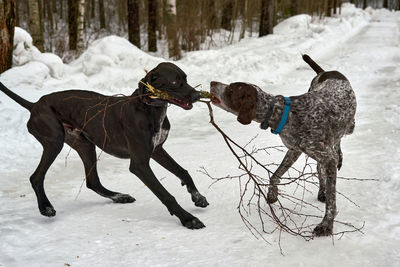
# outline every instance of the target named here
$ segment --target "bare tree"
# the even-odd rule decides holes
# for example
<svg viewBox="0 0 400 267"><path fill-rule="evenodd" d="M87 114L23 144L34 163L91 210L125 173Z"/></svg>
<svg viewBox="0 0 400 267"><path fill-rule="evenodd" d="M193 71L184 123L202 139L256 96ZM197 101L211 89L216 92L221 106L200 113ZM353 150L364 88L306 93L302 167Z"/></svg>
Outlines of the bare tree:
<svg viewBox="0 0 400 267"><path fill-rule="evenodd" d="M221 21L221 28L222 28L226 30L231 31L232 27L232 23L233 7L233 0L225 0L223 5Z"/></svg>
<svg viewBox="0 0 400 267"><path fill-rule="evenodd" d="M273 32L274 10L274 0L261 0L261 16L260 20L259 37L274 33Z"/></svg>
<svg viewBox="0 0 400 267"><path fill-rule="evenodd" d="M173 58L174 59L180 59L181 57L181 52L179 46L179 41L177 33L176 10L176 0L167 0L166 2L164 15L166 19L166 29L167 33L168 45L169 57Z"/></svg>
<svg viewBox="0 0 400 267"><path fill-rule="evenodd" d="M332 12L333 0L327 0L326 11L326 13L325 13L327 17L331 17L332 16Z"/></svg>
<svg viewBox="0 0 400 267"><path fill-rule="evenodd" d="M292 16L299 14L299 0L291 0L291 7L290 5L291 13L290 11L291 15Z"/></svg>
<svg viewBox="0 0 400 267"><path fill-rule="evenodd" d="M77 7L77 2L74 0L68 0L68 24L69 44L69 50L76 50L77 48Z"/></svg>
<svg viewBox="0 0 400 267"><path fill-rule="evenodd" d="M148 0L148 51L155 52L157 51L157 38L156 34L157 24L157 0Z"/></svg>
<svg viewBox="0 0 400 267"><path fill-rule="evenodd" d="M133 44L139 48L140 48L140 34L139 13L139 0L127 0L128 18L128 31L129 41Z"/></svg>
<svg viewBox="0 0 400 267"><path fill-rule="evenodd" d="M98 0L99 14L100 24L100 28L104 29L105 27L106 29L105 23L105 19L104 4L104 0Z"/></svg>
<svg viewBox="0 0 400 267"><path fill-rule="evenodd" d="M78 3L77 25L77 39L76 56L78 56L83 52L84 46L84 26L85 6L85 0L79 0Z"/></svg>
<svg viewBox="0 0 400 267"><path fill-rule="evenodd" d="M31 35L33 40L33 44L41 51L43 52L44 50L44 41L43 28L40 13L38 0L28 0L29 10L29 27Z"/></svg>
<svg viewBox="0 0 400 267"><path fill-rule="evenodd" d="M16 0L0 0L0 73L4 72L11 67L12 63L13 42L14 36L14 29L16 22L16 17L17 7Z"/></svg>

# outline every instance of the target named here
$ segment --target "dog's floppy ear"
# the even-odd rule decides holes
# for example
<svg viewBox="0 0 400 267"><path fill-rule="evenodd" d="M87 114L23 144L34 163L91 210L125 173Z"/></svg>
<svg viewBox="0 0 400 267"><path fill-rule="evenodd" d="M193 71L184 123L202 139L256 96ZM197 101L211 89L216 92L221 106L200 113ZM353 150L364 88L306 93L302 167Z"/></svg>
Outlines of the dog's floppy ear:
<svg viewBox="0 0 400 267"><path fill-rule="evenodd" d="M238 115L237 120L241 123L245 125L250 124L253 119L255 118L256 114L257 93L256 89L252 87L249 87L244 93L244 95L242 99L241 104Z"/></svg>

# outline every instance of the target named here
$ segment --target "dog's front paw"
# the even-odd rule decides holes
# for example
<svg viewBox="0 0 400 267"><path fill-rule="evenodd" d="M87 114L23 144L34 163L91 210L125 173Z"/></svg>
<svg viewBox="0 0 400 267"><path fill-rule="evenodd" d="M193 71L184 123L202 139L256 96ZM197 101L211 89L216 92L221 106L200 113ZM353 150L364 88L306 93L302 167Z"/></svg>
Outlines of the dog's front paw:
<svg viewBox="0 0 400 267"><path fill-rule="evenodd" d="M267 195L267 203L271 204L276 202L278 199L278 190L276 186L273 186L269 188Z"/></svg>
<svg viewBox="0 0 400 267"><path fill-rule="evenodd" d="M205 226L198 218L194 217L192 218L187 220L182 222L182 223L186 228L191 229L200 229L205 227Z"/></svg>
<svg viewBox="0 0 400 267"><path fill-rule="evenodd" d="M56 212L54 208L52 207L48 207L50 206L46 207L42 209L40 209L40 213L45 216L50 217L54 217L56 214Z"/></svg>
<svg viewBox="0 0 400 267"><path fill-rule="evenodd" d="M122 194L120 193L110 198L116 203L132 203L137 200L131 196L127 194Z"/></svg>
<svg viewBox="0 0 400 267"><path fill-rule="evenodd" d="M206 198L198 192L194 192L196 193L192 193L192 201L194 202L195 206L199 207L203 207L203 208L208 206L209 204Z"/></svg>
<svg viewBox="0 0 400 267"><path fill-rule="evenodd" d="M333 226L326 223L322 222L315 227L313 231L314 235L319 236L327 236L332 235L333 227Z"/></svg>

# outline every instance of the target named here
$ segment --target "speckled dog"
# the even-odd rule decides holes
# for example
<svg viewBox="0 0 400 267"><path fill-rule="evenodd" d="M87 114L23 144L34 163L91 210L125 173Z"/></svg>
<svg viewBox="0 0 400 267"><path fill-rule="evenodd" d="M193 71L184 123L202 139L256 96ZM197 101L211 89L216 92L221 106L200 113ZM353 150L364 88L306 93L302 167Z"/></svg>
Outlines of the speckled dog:
<svg viewBox="0 0 400 267"><path fill-rule="evenodd" d="M282 162L271 178L267 199L269 203L277 202L278 192L277 186L281 177L299 157L303 153L316 160L320 187L318 195L318 200L326 203L326 211L323 220L314 230L315 236L332 235L333 223L336 213L336 182L337 170L342 166L342 153L340 147L340 141L342 137L353 132L355 123L354 119L356 110L356 97L348 80L340 73L336 71L326 72L308 56L304 54L303 59L316 71L317 75L312 81L308 93L288 98L279 95L274 96L263 91L255 85L239 82L228 85L217 82L211 82L211 93L213 97L213 104L238 116L237 120L243 124L248 124L253 120L260 123L263 130L271 126L272 132L278 134L288 150Z"/></svg>

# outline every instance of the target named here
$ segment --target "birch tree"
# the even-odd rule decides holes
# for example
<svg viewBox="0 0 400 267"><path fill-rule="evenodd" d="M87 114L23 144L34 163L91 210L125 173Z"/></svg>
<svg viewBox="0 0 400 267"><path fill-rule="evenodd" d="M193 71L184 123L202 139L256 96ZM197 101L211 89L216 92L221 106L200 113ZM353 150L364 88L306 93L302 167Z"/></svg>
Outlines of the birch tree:
<svg viewBox="0 0 400 267"><path fill-rule="evenodd" d="M76 56L78 56L83 52L84 46L84 26L85 6L85 0L79 0L78 2L78 6L77 25L77 39L76 52Z"/></svg>

